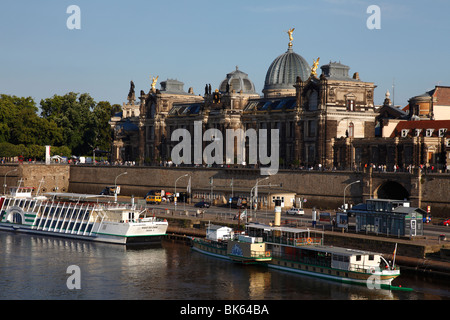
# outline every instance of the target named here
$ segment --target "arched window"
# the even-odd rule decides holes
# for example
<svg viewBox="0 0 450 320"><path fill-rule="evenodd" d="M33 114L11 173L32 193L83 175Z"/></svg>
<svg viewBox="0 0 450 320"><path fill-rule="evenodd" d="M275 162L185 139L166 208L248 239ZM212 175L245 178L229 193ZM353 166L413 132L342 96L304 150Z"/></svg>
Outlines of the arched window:
<svg viewBox="0 0 450 320"><path fill-rule="evenodd" d="M349 125L348 130L348 137L353 138L354 136L354 125L352 121Z"/></svg>

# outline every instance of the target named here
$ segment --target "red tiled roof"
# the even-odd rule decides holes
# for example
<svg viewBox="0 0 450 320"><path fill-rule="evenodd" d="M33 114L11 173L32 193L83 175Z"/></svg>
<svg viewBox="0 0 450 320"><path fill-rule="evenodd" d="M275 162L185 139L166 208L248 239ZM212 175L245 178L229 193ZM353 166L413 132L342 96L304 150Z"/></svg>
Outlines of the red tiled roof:
<svg viewBox="0 0 450 320"><path fill-rule="evenodd" d="M425 134L424 131L427 129L434 129L433 136L438 136L438 130L443 128L447 128L446 136L450 135L450 120L420 120L416 121L400 121L392 133L390 137L400 137L403 129L410 129L409 135L414 135L414 129L423 129L421 136Z"/></svg>
<svg viewBox="0 0 450 320"><path fill-rule="evenodd" d="M433 104L440 105L450 106L450 87L440 86L436 86L436 87L433 94L433 98L436 98L436 102Z"/></svg>

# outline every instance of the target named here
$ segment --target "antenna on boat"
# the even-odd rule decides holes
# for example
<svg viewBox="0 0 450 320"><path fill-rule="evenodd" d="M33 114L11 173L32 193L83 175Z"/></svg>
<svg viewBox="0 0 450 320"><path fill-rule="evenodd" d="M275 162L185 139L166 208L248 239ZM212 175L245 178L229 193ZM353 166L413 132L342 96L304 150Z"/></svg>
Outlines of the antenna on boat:
<svg viewBox="0 0 450 320"><path fill-rule="evenodd" d="M44 182L44 178L40 178L42 179L40 180L38 188L36 192L36 197L39 193L41 188L41 186Z"/></svg>
<svg viewBox="0 0 450 320"><path fill-rule="evenodd" d="M396 242L393 256L393 259L392 268L396 267L395 266L395 261L397 249L397 244Z"/></svg>

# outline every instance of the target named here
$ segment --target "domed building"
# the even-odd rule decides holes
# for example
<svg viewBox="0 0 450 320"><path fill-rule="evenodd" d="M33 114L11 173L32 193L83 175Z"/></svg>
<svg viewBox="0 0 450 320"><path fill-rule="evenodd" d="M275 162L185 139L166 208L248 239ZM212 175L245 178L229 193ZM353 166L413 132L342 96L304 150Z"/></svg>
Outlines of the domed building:
<svg viewBox="0 0 450 320"><path fill-rule="evenodd" d="M237 65L235 70L227 74L226 77L221 83L218 90L222 93L233 93L233 92L237 93L254 95L256 94L255 87L253 83L249 78L247 73L242 72Z"/></svg>
<svg viewBox="0 0 450 320"><path fill-rule="evenodd" d="M366 155L361 148L349 149L350 141L374 137L375 112L373 100L375 84L361 80L358 73L354 73L353 77L349 76L350 67L337 62L331 62L320 67L322 73L318 76L319 57L310 64L300 55L294 52L292 44L293 28L288 31L290 41L287 51L274 59L267 70L262 97L255 91L255 86L246 73L237 68L227 74L216 88L207 83L203 96L193 94L193 90L186 94L182 89L182 83L175 80L169 80L161 83L161 90L156 90L153 84L148 94L142 91L140 96L141 104L135 104L133 93L124 110L131 108L136 111L130 115L138 126L138 131L129 131L129 140L119 135L114 138L117 151L113 154L119 159L126 159L119 150L132 150L133 154L127 157L134 159L139 159L139 163L157 163L168 160L179 141L171 141L172 134L179 128L187 129L191 136L195 136L195 123L201 123L202 133L212 128L224 133L229 129L255 130L255 132L267 133L267 139L272 147L271 137L272 131L279 134L279 148L270 156L281 161L279 166L312 167L349 167L355 164L361 165L366 159ZM254 157L250 157L251 147L258 146L258 141L249 141L241 151L244 156L240 164L233 155L223 154L224 162L238 165L253 165ZM226 148L227 140L226 136L214 140L216 144ZM208 145L208 141L202 140L203 149ZM187 159L184 163L192 163L194 159ZM194 154L194 143L190 154ZM125 121L123 117L116 122Z"/></svg>
<svg viewBox="0 0 450 320"><path fill-rule="evenodd" d="M292 47L292 43L290 43L287 51L276 58L271 64L267 72L263 89L264 97L268 98L282 96L295 95L295 90L294 86L298 75L302 81L306 81L309 77L311 70L311 68L303 57L293 51Z"/></svg>

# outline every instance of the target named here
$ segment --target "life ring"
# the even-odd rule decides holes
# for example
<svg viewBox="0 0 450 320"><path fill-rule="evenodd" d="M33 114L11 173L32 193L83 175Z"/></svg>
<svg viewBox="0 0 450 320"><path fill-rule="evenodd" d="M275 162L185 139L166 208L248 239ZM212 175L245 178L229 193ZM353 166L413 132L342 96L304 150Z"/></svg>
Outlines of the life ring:
<svg viewBox="0 0 450 320"><path fill-rule="evenodd" d="M267 256L265 257L270 257L270 252L268 251L266 251L265 255Z"/></svg>
<svg viewBox="0 0 450 320"><path fill-rule="evenodd" d="M312 238L310 237L309 236L306 240L307 243L310 244L312 243Z"/></svg>

